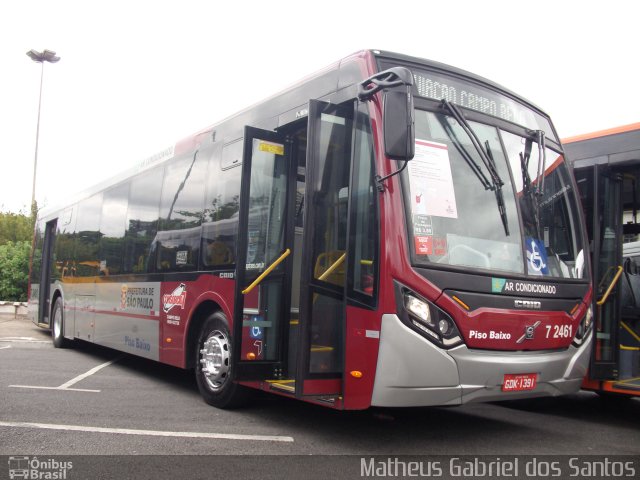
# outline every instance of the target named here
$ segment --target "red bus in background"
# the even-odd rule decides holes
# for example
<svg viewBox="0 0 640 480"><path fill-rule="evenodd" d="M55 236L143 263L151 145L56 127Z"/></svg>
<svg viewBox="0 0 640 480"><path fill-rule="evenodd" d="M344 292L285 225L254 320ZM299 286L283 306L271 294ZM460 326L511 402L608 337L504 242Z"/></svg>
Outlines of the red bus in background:
<svg viewBox="0 0 640 480"><path fill-rule="evenodd" d="M34 323L52 330L54 346L63 347L75 340L87 341L194 371L204 400L220 408L243 404L252 389L260 389L338 409L364 409L370 406L424 406L559 395L578 391L588 365L591 339L591 288L588 256L575 184L562 155L562 146L548 116L523 98L479 76L439 63L381 51L363 51L341 60L286 91L182 141L119 176L80 195L61 208L44 211L37 222L30 290L30 310Z"/></svg>
<svg viewBox="0 0 640 480"><path fill-rule="evenodd" d="M640 222L638 215L640 204L640 123L637 123L562 140L576 178L586 219L587 231L592 244L593 281L596 288L595 342L589 374L584 381L583 388L595 391L603 395L632 397L640 395Z"/></svg>

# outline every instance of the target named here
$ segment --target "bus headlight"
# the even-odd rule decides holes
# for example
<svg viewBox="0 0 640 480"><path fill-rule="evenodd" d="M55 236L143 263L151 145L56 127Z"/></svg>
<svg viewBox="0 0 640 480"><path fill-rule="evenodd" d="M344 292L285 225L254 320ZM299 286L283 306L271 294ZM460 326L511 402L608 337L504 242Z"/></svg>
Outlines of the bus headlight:
<svg viewBox="0 0 640 480"><path fill-rule="evenodd" d="M426 302L423 301L410 294L405 294L405 306L409 313L420 321L433 327L434 326L431 321L431 317L429 308Z"/></svg>
<svg viewBox="0 0 640 480"><path fill-rule="evenodd" d="M584 323L585 331L589 331L592 325L593 315L593 308L594 307L590 306L587 311L585 317L583 321Z"/></svg>
<svg viewBox="0 0 640 480"><path fill-rule="evenodd" d="M452 318L433 304L421 298L416 294L406 289L402 289L402 294L404 309L405 313L401 315L403 320L424 336L441 347L446 348L451 348L462 343L462 338Z"/></svg>
<svg viewBox="0 0 640 480"><path fill-rule="evenodd" d="M593 308L591 305L587 310L585 315L580 323L573 341L573 346L580 346L588 335L592 327L593 323Z"/></svg>

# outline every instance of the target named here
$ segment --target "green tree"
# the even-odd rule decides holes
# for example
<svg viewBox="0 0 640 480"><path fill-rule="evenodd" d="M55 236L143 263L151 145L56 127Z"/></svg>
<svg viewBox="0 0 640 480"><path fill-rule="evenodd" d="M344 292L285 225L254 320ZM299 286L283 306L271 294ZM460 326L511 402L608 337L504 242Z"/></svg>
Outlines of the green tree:
<svg viewBox="0 0 640 480"><path fill-rule="evenodd" d="M21 241L15 242L9 241L0 246L0 299L10 301L26 301L28 284L29 264L31 245L31 241Z"/></svg>
<svg viewBox="0 0 640 480"><path fill-rule="evenodd" d="M22 213L0 212L0 245L10 242L26 241L31 242L32 240L34 228L34 215L27 216Z"/></svg>

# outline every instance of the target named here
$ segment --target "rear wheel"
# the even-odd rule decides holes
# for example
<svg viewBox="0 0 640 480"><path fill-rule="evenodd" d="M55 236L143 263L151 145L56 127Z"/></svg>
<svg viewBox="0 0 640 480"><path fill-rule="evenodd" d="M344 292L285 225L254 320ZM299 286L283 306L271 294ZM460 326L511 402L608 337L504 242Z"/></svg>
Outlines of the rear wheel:
<svg viewBox="0 0 640 480"><path fill-rule="evenodd" d="M59 348L65 348L70 346L71 342L64 337L64 315L63 300L59 297L55 301L52 313L51 326L52 338L54 347Z"/></svg>
<svg viewBox="0 0 640 480"><path fill-rule="evenodd" d="M234 382L232 366L232 344L226 317L222 312L215 312L208 317L202 325L197 344L195 373L199 391L207 403L218 408L236 408L246 404L250 394L250 390Z"/></svg>

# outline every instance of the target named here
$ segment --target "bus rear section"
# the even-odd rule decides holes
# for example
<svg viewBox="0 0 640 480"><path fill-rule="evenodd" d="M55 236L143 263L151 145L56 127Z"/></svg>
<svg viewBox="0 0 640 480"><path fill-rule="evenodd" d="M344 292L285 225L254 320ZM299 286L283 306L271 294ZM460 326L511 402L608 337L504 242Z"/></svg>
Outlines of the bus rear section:
<svg viewBox="0 0 640 480"><path fill-rule="evenodd" d="M364 409L372 406L426 406L555 395L576 392L587 369L591 338L589 261L574 183L564 161L562 148L548 116L524 100L485 79L439 63L376 51L363 51L348 57L288 90L190 138L105 187L95 189L66 208L46 213L38 222L31 295L34 322L52 328L56 347L75 337L194 371L200 391L208 404L226 408L242 404L253 388L337 409Z"/></svg>
<svg viewBox="0 0 640 480"><path fill-rule="evenodd" d="M640 123L637 123L567 139L563 141L577 181L585 214L588 236L592 243L592 270L596 301L596 322L594 347L589 372L585 379L583 388L595 391L602 395L631 397L640 395L640 243L640 220L637 215L640 204Z"/></svg>

